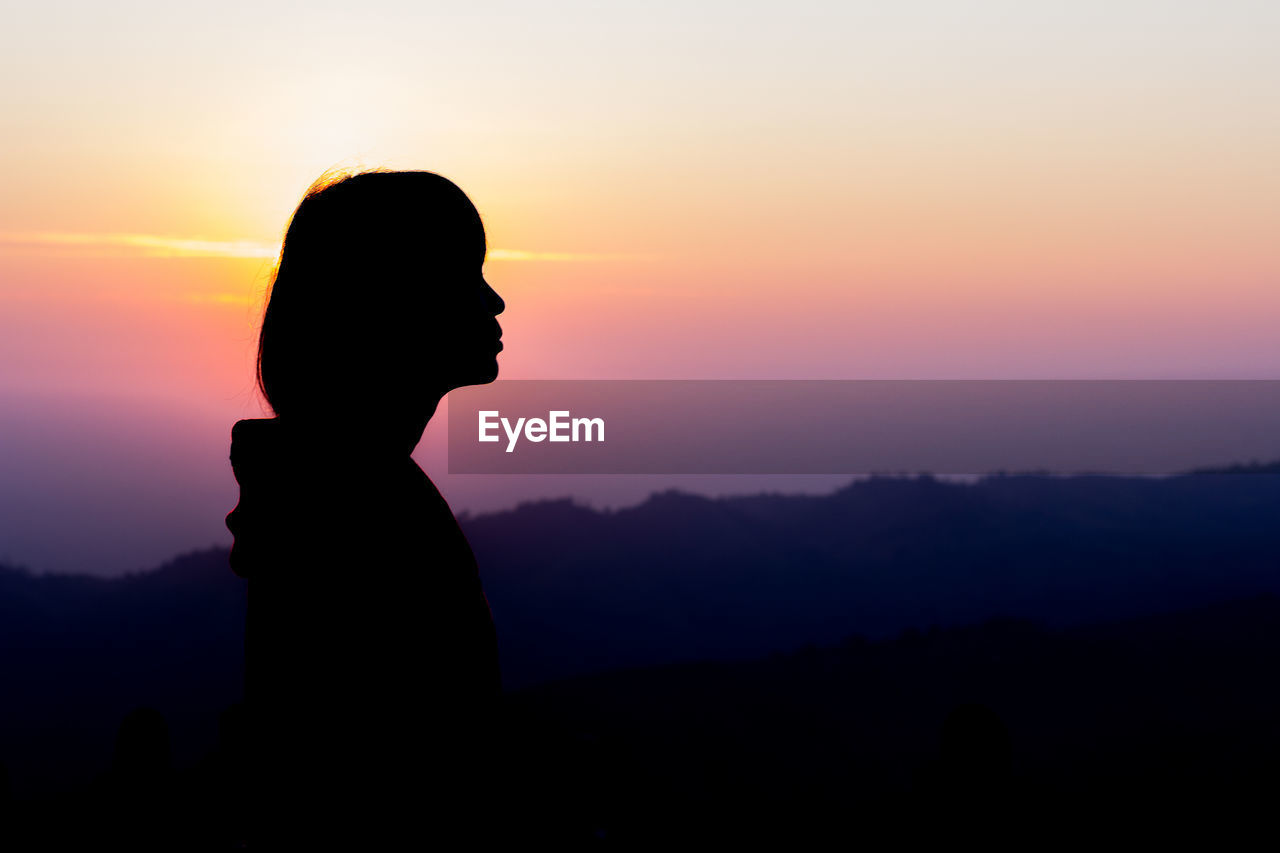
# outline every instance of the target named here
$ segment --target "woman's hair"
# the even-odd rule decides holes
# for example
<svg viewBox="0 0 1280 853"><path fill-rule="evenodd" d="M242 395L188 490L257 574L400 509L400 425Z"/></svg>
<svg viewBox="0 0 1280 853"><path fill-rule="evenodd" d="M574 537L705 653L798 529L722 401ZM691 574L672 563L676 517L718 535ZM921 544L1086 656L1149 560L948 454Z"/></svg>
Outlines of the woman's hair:
<svg viewBox="0 0 1280 853"><path fill-rule="evenodd" d="M454 183L432 172L375 170L351 174L328 174L312 185L293 214L285 236L260 331L256 367L257 386L277 417L319 407L344 389L371 388L369 372L393 368L398 349L407 346L408 320L433 307L433 301L447 295L432 291L432 282L468 264L481 265L485 251L483 227L474 206Z"/></svg>

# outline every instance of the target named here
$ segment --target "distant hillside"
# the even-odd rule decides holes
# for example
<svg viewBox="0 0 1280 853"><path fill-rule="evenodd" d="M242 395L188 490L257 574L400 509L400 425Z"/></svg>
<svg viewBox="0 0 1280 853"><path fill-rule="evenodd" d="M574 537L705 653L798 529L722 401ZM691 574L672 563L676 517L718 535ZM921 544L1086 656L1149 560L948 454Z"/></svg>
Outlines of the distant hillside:
<svg viewBox="0 0 1280 853"><path fill-rule="evenodd" d="M501 636L508 684L515 686L592 671L667 661L747 657L812 642L833 644L852 631L879 638L913 626L966 624L998 616L1026 618L1052 625L1070 625L1180 609L1257 592L1280 592L1280 473L1199 474L1168 478L997 476L967 486L926 478L861 480L829 496L761 496L711 499L674 492L659 494L635 508L603 513L564 501L531 504L464 523L479 560Z"/></svg>
<svg viewBox="0 0 1280 853"><path fill-rule="evenodd" d="M527 504L507 512L465 519L498 625L506 685L512 689L595 672L684 661L749 659L810 644L836 645L852 633L880 639L910 629L978 623L992 617L1014 617L1050 626L1080 625L1174 611L1261 593L1280 593L1280 472L1196 474L1168 479L999 477L964 486L926 478L865 480L823 497L769 495L713 499L668 491L630 509L603 512L561 501ZM245 587L228 569L226 549L211 549L183 556L150 573L115 580L33 575L0 566L0 756L19 788L39 788L105 765L115 726L129 709L145 704L157 706L170 722L178 761L190 759L213 742L217 713L240 696Z"/></svg>
<svg viewBox="0 0 1280 853"><path fill-rule="evenodd" d="M189 763L213 743L218 712L241 697L245 589L227 566L227 549L217 548L184 555L151 572L110 580L76 576L35 576L0 566L0 706L0 759L9 765L17 789L53 788L106 766L118 723L133 708L148 704L164 711L173 737L176 760Z"/></svg>

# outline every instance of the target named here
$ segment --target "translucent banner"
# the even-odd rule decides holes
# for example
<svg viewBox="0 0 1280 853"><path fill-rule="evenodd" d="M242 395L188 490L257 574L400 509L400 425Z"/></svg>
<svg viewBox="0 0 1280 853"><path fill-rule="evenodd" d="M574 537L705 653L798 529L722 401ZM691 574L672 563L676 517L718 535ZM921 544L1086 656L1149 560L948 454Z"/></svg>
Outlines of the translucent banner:
<svg viewBox="0 0 1280 853"><path fill-rule="evenodd" d="M449 472L456 474L865 474L884 473L981 474L1004 472L1162 474L1280 460L1280 380L991 381L985 380L505 380L456 390L449 395Z"/></svg>

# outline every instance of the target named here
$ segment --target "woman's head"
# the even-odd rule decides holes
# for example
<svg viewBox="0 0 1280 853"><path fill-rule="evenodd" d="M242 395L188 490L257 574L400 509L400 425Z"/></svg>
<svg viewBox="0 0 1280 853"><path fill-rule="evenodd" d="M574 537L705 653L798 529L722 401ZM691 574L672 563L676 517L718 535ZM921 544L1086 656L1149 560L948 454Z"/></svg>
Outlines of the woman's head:
<svg viewBox="0 0 1280 853"><path fill-rule="evenodd" d="M317 182L301 201L288 227L260 333L257 370L259 388L277 415L287 419L317 417L350 407L354 401L374 415L429 417L442 395L457 387L495 380L501 330L495 318L505 307L481 273L487 245L480 216L464 193L449 180L430 172L373 171Z"/></svg>

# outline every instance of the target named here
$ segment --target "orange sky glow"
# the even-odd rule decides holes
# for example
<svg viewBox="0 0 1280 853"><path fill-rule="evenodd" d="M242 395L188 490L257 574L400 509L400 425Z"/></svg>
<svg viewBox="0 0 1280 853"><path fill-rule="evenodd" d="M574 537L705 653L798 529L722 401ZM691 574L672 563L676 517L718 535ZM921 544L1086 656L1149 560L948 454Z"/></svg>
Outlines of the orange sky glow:
<svg viewBox="0 0 1280 853"><path fill-rule="evenodd" d="M1280 374L1280 169L1280 54L1273 48L1280 7L1256 2L1085 1L1069 4L920 0L897 4L656 2L627 9L580 3L490 4L465 11L409 2L220 5L217 15L148 1L11 9L0 47L0 351L2 400L91 399L125 411L143 399L199 422L215 471L232 421L264 414L252 386L253 344L273 261L291 211L311 181L333 167L423 168L451 177L476 201L490 236L486 277L507 301L502 376L512 378L1273 378ZM459 506L493 506L476 481L439 475L443 491ZM419 456L441 471L442 440L434 423Z"/></svg>

